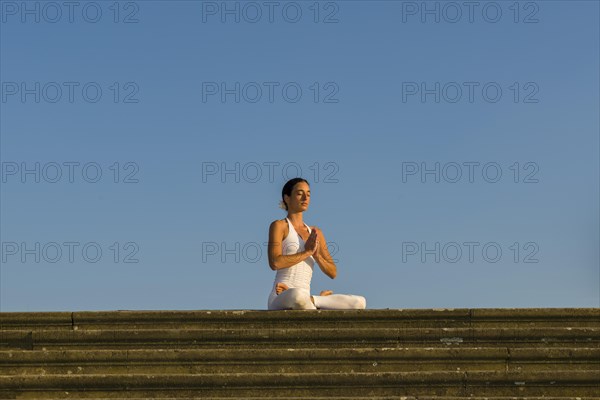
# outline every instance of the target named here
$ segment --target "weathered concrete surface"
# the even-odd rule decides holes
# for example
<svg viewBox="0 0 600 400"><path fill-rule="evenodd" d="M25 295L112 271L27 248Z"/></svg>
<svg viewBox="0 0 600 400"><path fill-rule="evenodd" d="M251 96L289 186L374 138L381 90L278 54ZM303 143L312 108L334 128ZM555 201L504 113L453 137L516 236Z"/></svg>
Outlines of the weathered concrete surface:
<svg viewBox="0 0 600 400"><path fill-rule="evenodd" d="M381 327L407 327L416 325L420 327L458 327L475 324L488 327L507 327L512 324L533 323L537 326L597 326L600 319L600 308L525 308L483 309L377 309L355 310L279 310L275 311L257 310L185 310L181 311L161 310L151 311L137 310L62 312L8 312L0 313L0 329L9 329L13 326L30 329L96 329L108 327L115 329L122 327L128 328L164 326L191 327L201 325L208 328L227 328L242 324L247 327L271 325L284 326L292 326L306 322L319 322L319 326L336 328L350 322L355 326L377 323Z"/></svg>
<svg viewBox="0 0 600 400"><path fill-rule="evenodd" d="M600 309L453 309L281 310L113 311L17 313L0 313L0 398L281 398L390 398L411 400L506 399L600 399Z"/></svg>

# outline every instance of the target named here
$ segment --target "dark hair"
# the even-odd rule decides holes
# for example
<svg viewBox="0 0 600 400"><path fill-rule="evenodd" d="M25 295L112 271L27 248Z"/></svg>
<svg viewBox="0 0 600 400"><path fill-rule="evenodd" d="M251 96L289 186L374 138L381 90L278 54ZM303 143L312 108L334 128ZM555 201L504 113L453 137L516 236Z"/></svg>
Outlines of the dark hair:
<svg viewBox="0 0 600 400"><path fill-rule="evenodd" d="M298 183L301 182L305 182L309 185L310 185L308 181L305 179L299 177L288 180L286 183L283 187L282 192L282 200L285 205L286 209L287 210L288 210L288 206L284 199L284 194L291 196L292 191L294 186Z"/></svg>

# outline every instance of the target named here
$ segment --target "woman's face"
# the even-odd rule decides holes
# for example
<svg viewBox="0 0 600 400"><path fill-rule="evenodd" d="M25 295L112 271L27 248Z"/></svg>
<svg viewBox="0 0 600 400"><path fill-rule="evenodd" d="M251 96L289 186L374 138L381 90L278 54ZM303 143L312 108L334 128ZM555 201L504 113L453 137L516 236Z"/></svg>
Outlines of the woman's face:
<svg viewBox="0 0 600 400"><path fill-rule="evenodd" d="M299 182L295 184L292 190L291 196L284 195L285 200L288 206L288 212L299 212L306 211L310 202L310 188L306 182Z"/></svg>

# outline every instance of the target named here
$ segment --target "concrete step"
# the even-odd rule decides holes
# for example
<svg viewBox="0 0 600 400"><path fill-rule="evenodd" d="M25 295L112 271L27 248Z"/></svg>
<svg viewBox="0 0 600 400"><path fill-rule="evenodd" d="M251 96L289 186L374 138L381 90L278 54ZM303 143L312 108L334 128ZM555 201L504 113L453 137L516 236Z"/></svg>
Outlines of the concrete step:
<svg viewBox="0 0 600 400"><path fill-rule="evenodd" d="M476 396L463 396L459 397L453 396L430 396L426 395L416 396L399 396L392 395L388 396L372 396L364 397L360 396L348 397L336 397L336 399L369 400L600 400L600 397L582 396L557 397L537 396L500 396L488 396L484 397ZM270 397L270 399L281 400L331 400L331 397L326 397L314 396L306 397L302 396L298 397L280 397L275 395L274 397ZM87 400L119 400L128 399L132 397L105 397L97 398L91 397ZM202 397L202 399L209 400L231 400L232 397L211 397ZM264 400L265 397L248 397L245 396L236 398L240 400ZM201 397L178 397L177 400L195 400ZM172 397L153 397L153 400L165 400L172 399Z"/></svg>
<svg viewBox="0 0 600 400"><path fill-rule="evenodd" d="M114 311L28 313L0 313L0 398L46 399L171 398L273 398L277 399L328 398L402 398L406 400L521 399L535 400L600 399L600 309L446 309L424 310L281 310Z"/></svg>
<svg viewBox="0 0 600 400"><path fill-rule="evenodd" d="M474 396L463 396L459 397L453 396L430 396L426 395L416 396L397 396L392 395L388 396L372 396L364 397L360 396L350 397L336 397L336 399L369 400L600 400L600 397L582 396L557 397L537 396L500 396L488 396L484 397ZM326 397L314 396L306 397L302 396L298 397L282 397L276 396L269 399L284 400L331 400L331 397ZM97 398L91 397L87 400L119 400L131 398L132 397L107 397ZM202 397L202 399L209 400L231 400L232 397L211 397ZM265 397L235 397L240 400L264 400ZM177 400L195 400L201 397L178 397ZM154 400L163 400L172 399L172 397L153 397Z"/></svg>
<svg viewBox="0 0 600 400"><path fill-rule="evenodd" d="M283 310L274 311L258 310L212 310L154 311L132 310L107 311L55 312L10 312L0 313L0 329L48 330L103 329L125 329L129 330L165 328L192 329L200 327L204 329L232 329L242 327L246 329L269 328L290 328L297 327L299 323L316 328L338 329L346 327L350 324L357 328L455 328L485 327L490 328L511 328L527 326L546 327L598 327L600 323L600 309L588 308L577 309L567 308L534 308L528 309L508 308L506 309L378 309L356 310Z"/></svg>
<svg viewBox="0 0 600 400"><path fill-rule="evenodd" d="M536 346L559 346L571 343L577 343L584 347L598 347L600 343L600 327L571 328L567 327L554 327L542 328L534 327L512 328L402 328L394 329L384 328L314 329L304 326L287 329L260 329L248 330L241 327L237 329L155 329L51 330L4 330L0 332L0 349L18 348L23 349L40 349L44 347L65 348L126 348L149 347L174 347L191 346L195 347L238 346L249 343L266 347L287 346L294 344L330 347L334 345L372 347L383 344L387 347L394 347L420 344L424 346L450 346L475 344L489 346L497 345L505 347L509 343L519 343L528 347Z"/></svg>
<svg viewBox="0 0 600 400"><path fill-rule="evenodd" d="M289 373L197 374L181 374L59 375L15 376L0 376L0 388L11 390L49 392L48 388L61 388L58 392L76 392L81 399L92 393L97 398L100 391L127 391L161 396L169 390L173 394L189 392L195 395L213 396L220 395L254 396L277 392L279 396L294 395L347 396L349 392L359 396L372 395L438 395L466 396L470 395L521 396L597 396L600 370L571 372L557 370L532 373L527 375L497 371L459 372L385 372L363 373Z"/></svg>
<svg viewBox="0 0 600 400"><path fill-rule="evenodd" d="M194 391L185 390L176 392L172 391L118 391L112 394L86 391L55 392L41 391L16 392L8 393L11 397L0 397L4 399L28 399L32 400L49 399L76 399L97 400L138 399L179 399L185 399L222 400L226 399L247 400L269 399L282 400L323 400L340 399L363 400L371 399L378 400L600 400L600 396L584 396L580 395L566 396L541 396L519 395L493 396L480 396L466 395L462 396L442 395L404 395L400 394L388 395L360 395L344 394L340 395L330 394L325 396L315 395L297 396L293 395L279 394L276 390L267 392L263 395L244 395L237 392L229 396L215 395L210 395L205 391Z"/></svg>
<svg viewBox="0 0 600 400"><path fill-rule="evenodd" d="M495 347L431 348L335 348L327 349L302 348L280 349L266 349L254 348L230 350L222 349L64 350L0 351L0 375L99 374L114 374L137 373L160 374L202 373L209 374L255 372L266 373L305 372L384 372L437 371L485 371L504 370L508 372L522 373L557 370L569 371L590 370L600 370L600 348L501 348Z"/></svg>

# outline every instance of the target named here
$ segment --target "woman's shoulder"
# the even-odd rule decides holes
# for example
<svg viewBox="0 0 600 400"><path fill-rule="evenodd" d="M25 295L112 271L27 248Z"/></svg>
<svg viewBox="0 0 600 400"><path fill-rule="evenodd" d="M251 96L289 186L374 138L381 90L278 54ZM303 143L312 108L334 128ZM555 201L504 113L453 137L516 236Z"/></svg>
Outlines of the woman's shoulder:
<svg viewBox="0 0 600 400"><path fill-rule="evenodd" d="M287 221L284 217L283 219L275 220L269 225L272 227L287 227Z"/></svg>
<svg viewBox="0 0 600 400"><path fill-rule="evenodd" d="M284 238L288 235L289 231L287 221L285 218L281 220L276 220L271 223L269 229L270 235L275 235L279 237Z"/></svg>

